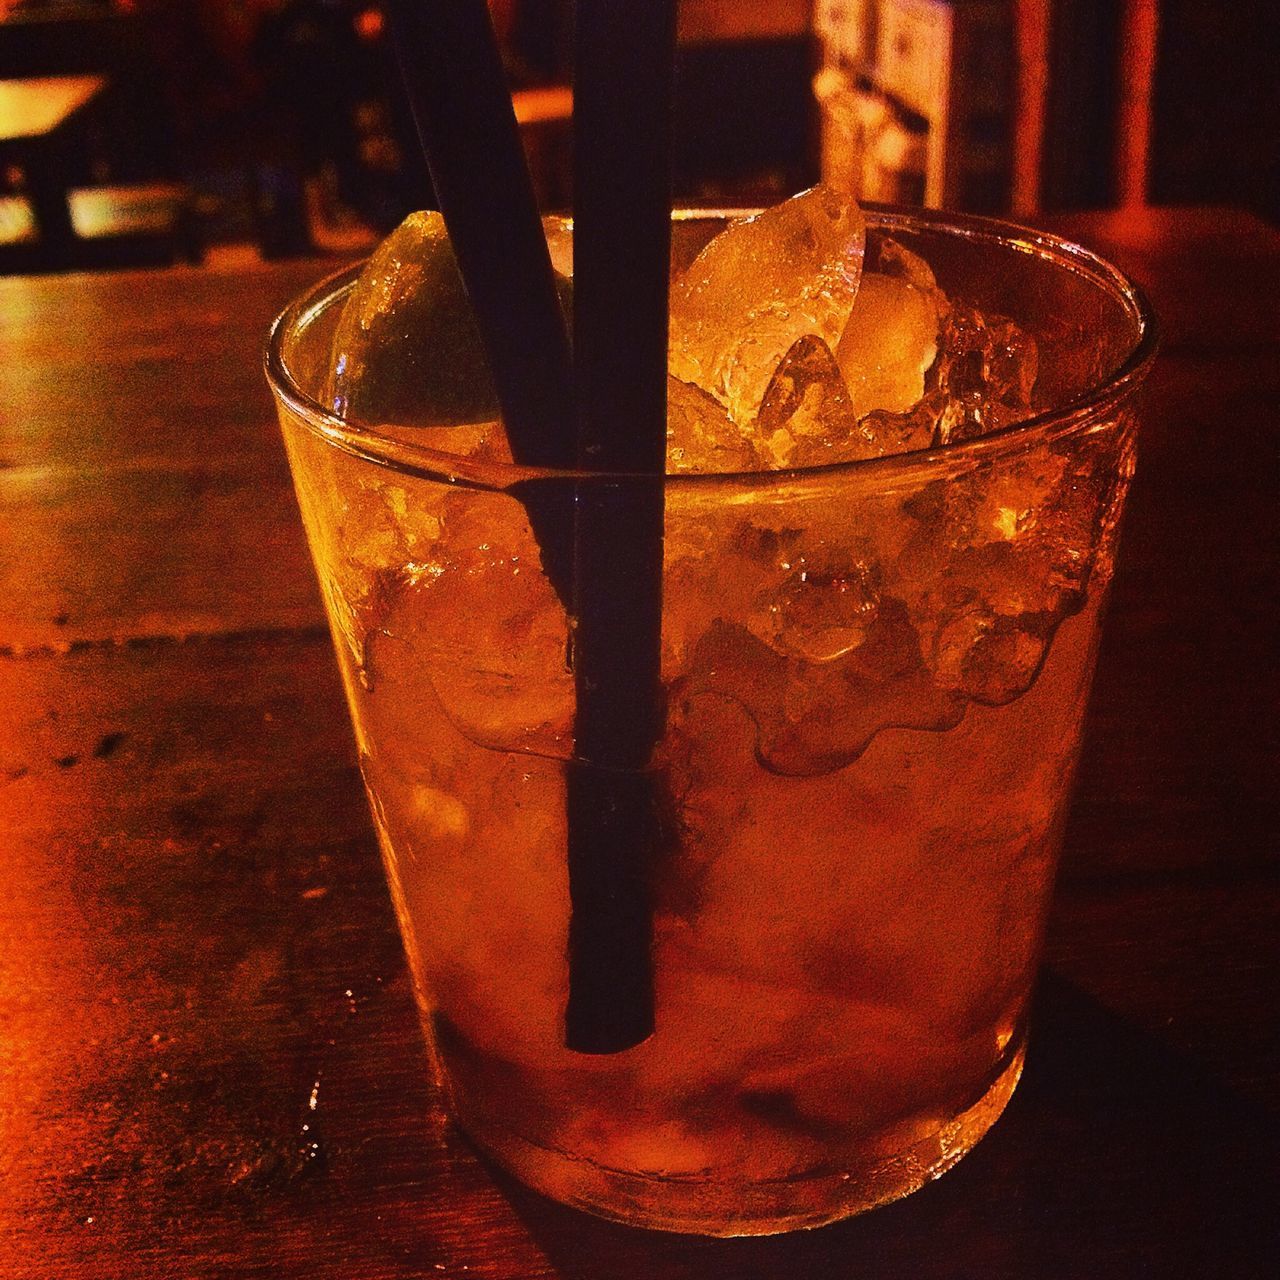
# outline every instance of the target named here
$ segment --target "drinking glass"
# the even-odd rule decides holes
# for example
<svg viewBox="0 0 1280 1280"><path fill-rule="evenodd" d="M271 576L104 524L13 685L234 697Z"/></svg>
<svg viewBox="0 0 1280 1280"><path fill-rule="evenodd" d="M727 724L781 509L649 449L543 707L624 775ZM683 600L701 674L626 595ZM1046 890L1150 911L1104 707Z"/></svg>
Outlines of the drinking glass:
<svg viewBox="0 0 1280 1280"><path fill-rule="evenodd" d="M495 458L483 426L442 427L425 406L420 424L392 429L337 418L322 402L335 323L356 271L328 279L284 311L271 336L267 367L348 698L364 778L435 1071L451 1114L479 1148L531 1186L563 1202L634 1225L718 1235L769 1233L828 1222L904 1195L953 1166L997 1120L1024 1064L1027 1015L1135 447L1134 395L1155 354L1154 320L1138 289L1094 254L1050 236L973 217L871 209L869 239L889 237L928 260L947 295L1014 322L1038 350L1030 417L1003 429L902 455L775 472L667 477L661 658L666 724L646 771L660 807L660 838L642 876L651 914L655 1032L618 1054L582 1054L565 1047L569 921L566 780L575 761L571 617L544 569L529 511L642 482L633 477L542 471ZM675 223L676 257L686 260L724 218L686 215Z"/></svg>

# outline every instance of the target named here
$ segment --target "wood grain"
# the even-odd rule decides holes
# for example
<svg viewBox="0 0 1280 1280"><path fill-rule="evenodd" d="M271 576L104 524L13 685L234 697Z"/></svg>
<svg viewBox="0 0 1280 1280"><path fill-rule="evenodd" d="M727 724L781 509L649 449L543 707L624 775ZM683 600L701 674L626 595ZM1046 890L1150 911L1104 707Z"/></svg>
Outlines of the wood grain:
<svg viewBox="0 0 1280 1280"><path fill-rule="evenodd" d="M326 272L327 263L309 262L274 270L229 275L192 270L0 282L0 593L7 606L0 620L0 649L18 651L136 638L320 625L323 620L260 359L268 325L290 296Z"/></svg>

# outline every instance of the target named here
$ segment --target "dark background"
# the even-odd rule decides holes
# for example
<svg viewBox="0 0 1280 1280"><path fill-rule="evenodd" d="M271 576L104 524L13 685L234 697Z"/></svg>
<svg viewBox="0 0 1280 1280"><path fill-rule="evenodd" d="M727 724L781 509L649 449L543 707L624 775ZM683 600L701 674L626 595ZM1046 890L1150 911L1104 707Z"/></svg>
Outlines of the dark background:
<svg viewBox="0 0 1280 1280"><path fill-rule="evenodd" d="M432 199L382 29L378 0L0 0L0 77L105 71L113 83L87 123L75 160L78 183L178 182L189 195L189 213L200 244L253 241L267 258L313 251L326 217L378 234ZM682 200L745 203L780 198L817 177L817 112L810 85L820 55L805 0L682 0L676 112L676 197ZM1280 7L1257 0L1225 5L1205 0L1165 0L1161 5L1149 190L1151 204L1233 204L1280 222L1280 80L1274 60L1280 45ZM1117 0L1054 0L1050 22L1050 72L1042 187L1045 212L1100 208L1114 204L1116 108L1121 67ZM492 0L512 83L516 88L568 82L572 0ZM557 205L568 201L567 163L553 159L543 199ZM22 194L22 174L0 172L0 196ZM324 187L324 210L304 199L308 182Z"/></svg>

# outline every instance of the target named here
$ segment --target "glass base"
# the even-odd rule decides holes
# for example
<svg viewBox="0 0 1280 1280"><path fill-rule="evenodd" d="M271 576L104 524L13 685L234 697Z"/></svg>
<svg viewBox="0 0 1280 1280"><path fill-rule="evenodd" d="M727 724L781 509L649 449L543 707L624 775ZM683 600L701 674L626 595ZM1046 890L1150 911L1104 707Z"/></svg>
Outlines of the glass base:
<svg viewBox="0 0 1280 1280"><path fill-rule="evenodd" d="M947 1171L975 1146L1003 1112L1021 1076L1025 1055L1025 1036L1019 1036L1007 1051L1007 1064L980 1099L931 1135L896 1154L860 1168L814 1170L776 1181L741 1183L712 1179L644 1176L608 1168L534 1145L516 1136L468 1125L465 1117L458 1118L462 1128L485 1153L527 1185L557 1201L613 1221L656 1230L722 1237L765 1235L823 1226L906 1196Z"/></svg>

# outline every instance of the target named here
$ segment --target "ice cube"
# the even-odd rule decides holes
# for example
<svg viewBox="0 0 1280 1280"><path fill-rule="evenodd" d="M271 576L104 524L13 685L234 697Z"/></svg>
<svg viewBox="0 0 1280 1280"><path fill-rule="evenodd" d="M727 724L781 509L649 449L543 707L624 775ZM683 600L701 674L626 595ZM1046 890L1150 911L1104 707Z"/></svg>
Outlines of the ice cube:
<svg viewBox="0 0 1280 1280"><path fill-rule="evenodd" d="M356 678L366 683L365 637L382 623L388 603L398 589L394 581L405 564L428 555L439 534L438 512L430 503L412 502L408 488L389 474L375 474L367 465L333 449L318 438L303 433L290 442L299 494L304 512L320 510L334 512L332 523L310 520L319 580L337 643L349 655Z"/></svg>
<svg viewBox="0 0 1280 1280"><path fill-rule="evenodd" d="M815 335L834 348L844 328L858 288L865 242L865 218L851 198L820 185L756 216L732 224L708 244L671 289L670 372L712 394L726 406L734 420L745 426L753 421L781 358L801 336Z"/></svg>
<svg viewBox="0 0 1280 1280"><path fill-rule="evenodd" d="M694 649L688 689L691 694L717 694L739 704L756 723L756 753L764 766L782 775L811 776L843 767L858 758L878 732L889 726L940 729L956 724L963 714L963 702L953 692L937 688L922 658L919 639L902 602L883 598L860 643L837 660L819 663L778 653L738 623L716 622Z"/></svg>
<svg viewBox="0 0 1280 1280"><path fill-rule="evenodd" d="M777 589L765 593L761 608L748 621L748 628L778 652L816 663L833 662L863 645L879 608L880 592L875 566L849 556L808 556L801 554L788 577Z"/></svg>
<svg viewBox="0 0 1280 1280"><path fill-rule="evenodd" d="M372 647L382 675L377 689L363 700L362 716L372 748L361 754L361 765L388 860L389 881L417 986L427 997L452 1068L467 1070L507 1054L529 1067L563 1057L563 1013L566 983L565 937L569 908L563 845L564 802L558 762L470 748L444 722L431 685L413 648L391 636L378 635Z"/></svg>
<svg viewBox="0 0 1280 1280"><path fill-rule="evenodd" d="M673 473L728 473L755 470L758 466L757 457L749 439L717 400L706 392L673 376L669 376L667 412L667 471Z"/></svg>
<svg viewBox="0 0 1280 1280"><path fill-rule="evenodd" d="M945 407L939 416L936 443L943 444L960 441L1007 427L1033 415L1032 396L1038 369L1038 349L1034 338L1008 318L985 314L973 307L955 304L943 324L937 363L934 372L937 387L946 395Z"/></svg>
<svg viewBox="0 0 1280 1280"><path fill-rule="evenodd" d="M568 624L566 613L540 566L539 549L523 506L508 494L452 494L441 516L439 539L423 559L403 565L394 577L398 587L383 606L378 633L408 648L431 683L444 712L455 728L475 744L504 750L554 756L568 755L574 702L573 677L567 666ZM376 663L369 663L375 690L380 676Z"/></svg>
<svg viewBox="0 0 1280 1280"><path fill-rule="evenodd" d="M945 404L945 397L934 393L924 397L908 411L897 413L884 410L873 410L860 420L860 432L874 442L875 456L909 452L929 448L936 438L938 419Z"/></svg>
<svg viewBox="0 0 1280 1280"><path fill-rule="evenodd" d="M847 324L836 348L836 357L847 384L854 411L860 418L873 411L904 414L919 402L925 393L925 375L936 359L941 316L950 307L924 261L890 239L881 245L878 270L865 271Z"/></svg>
<svg viewBox="0 0 1280 1280"><path fill-rule="evenodd" d="M875 440L860 428L856 410L853 406L840 369L827 343L821 337L806 335L798 339L784 355L771 380L760 407L756 431L757 447L772 469L858 460L878 454Z"/></svg>
<svg viewBox="0 0 1280 1280"><path fill-rule="evenodd" d="M687 673L693 648L718 618L744 619L758 611L757 596L782 584L790 570L791 550L800 534L797 530L762 528L710 494L700 503L698 491L669 490L664 553L665 596L671 604L663 619L664 677L673 681Z"/></svg>
<svg viewBox="0 0 1280 1280"><path fill-rule="evenodd" d="M1071 457L1053 448L1041 448L1024 457L1008 458L922 491L906 505L919 527L895 567L908 586L912 611L938 686L982 704L1001 705L1024 693L1034 682L1060 622L1080 609L1095 559L1098 524L1111 501L1105 486L1091 483L1106 471L1091 464L1088 447L1076 440Z"/></svg>
<svg viewBox="0 0 1280 1280"><path fill-rule="evenodd" d="M1039 510L1031 541L1047 562L1051 583L1066 590L1083 590L1100 559L1107 561L1122 501L1132 475L1134 459L1130 442L1122 442L1111 432L1061 442L1051 454L1061 466L1052 491Z"/></svg>
<svg viewBox="0 0 1280 1280"><path fill-rule="evenodd" d="M1038 613L1000 614L978 603L949 618L939 631L934 661L936 679L941 686L961 693L979 704L997 706L1006 704L1028 690L1039 672L1052 637L1053 617Z"/></svg>
<svg viewBox="0 0 1280 1280"><path fill-rule="evenodd" d="M879 245L877 271L864 271L849 318L834 352L822 338L809 334L798 339L782 358L768 386L758 416L758 449L771 467L804 466L859 460L928 447L933 441L937 421L946 401L936 393L925 396L926 374L936 359L939 327L951 304L936 286L931 269L922 259L890 239Z"/></svg>
<svg viewBox="0 0 1280 1280"><path fill-rule="evenodd" d="M938 286L934 272L925 259L908 249L899 241L887 236L880 240L877 251L875 270L879 273L911 285L923 293L934 296L941 316L946 314L950 308L949 302Z"/></svg>

